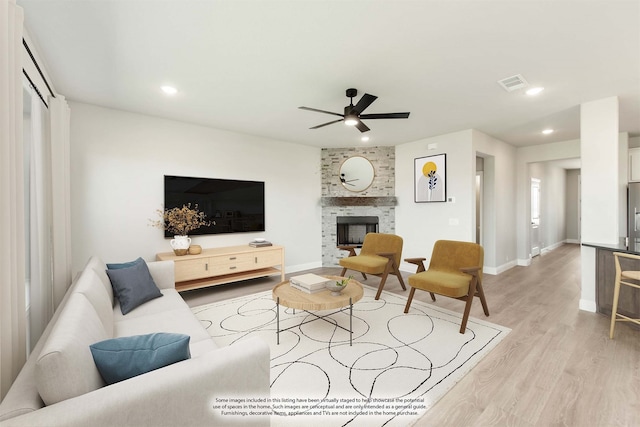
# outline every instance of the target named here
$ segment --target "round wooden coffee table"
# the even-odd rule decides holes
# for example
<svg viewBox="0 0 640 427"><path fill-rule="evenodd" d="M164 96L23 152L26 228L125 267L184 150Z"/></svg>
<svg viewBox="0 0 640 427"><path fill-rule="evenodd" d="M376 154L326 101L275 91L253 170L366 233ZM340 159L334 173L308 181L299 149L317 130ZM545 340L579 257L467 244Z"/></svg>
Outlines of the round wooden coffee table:
<svg viewBox="0 0 640 427"><path fill-rule="evenodd" d="M276 302L277 308L277 344L279 344L280 323L279 306L282 305L294 309L300 309L316 317L315 318L282 330L287 330L315 320L324 320L328 322L325 318L342 311L348 306L350 323L349 330L333 322L329 322L349 332L350 334L350 346L352 343L352 324L353 304L360 300L363 295L363 285L354 279L350 279L349 283L343 291L339 295L335 296L327 289L314 293L309 293L296 289L291 286L289 281L282 282L273 288L273 298ZM338 310L321 316L311 313L310 310L318 311L336 309ZM333 280L341 280L345 277L335 276L321 276Z"/></svg>

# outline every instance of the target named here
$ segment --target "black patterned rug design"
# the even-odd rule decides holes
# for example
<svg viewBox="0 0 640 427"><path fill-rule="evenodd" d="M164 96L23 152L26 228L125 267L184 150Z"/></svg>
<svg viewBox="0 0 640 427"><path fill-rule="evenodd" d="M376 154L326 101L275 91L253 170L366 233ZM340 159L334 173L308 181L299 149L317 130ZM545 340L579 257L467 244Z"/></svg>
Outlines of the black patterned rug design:
<svg viewBox="0 0 640 427"><path fill-rule="evenodd" d="M349 346L349 333L336 325L349 329L349 308L319 321L304 311L280 307L280 329L291 328L280 333L280 344L276 345L276 305L269 291L193 308L195 314L207 328L218 345L226 345L256 334L269 343L271 351L271 426L405 426L411 424L433 405L509 333L510 329L470 317L465 335L458 333L464 303L460 303L460 313L449 311L414 299L409 314L403 314L407 296L383 292L379 301L374 299L375 289L364 285L364 297L353 306L353 345ZM335 311L313 313L321 315Z"/></svg>

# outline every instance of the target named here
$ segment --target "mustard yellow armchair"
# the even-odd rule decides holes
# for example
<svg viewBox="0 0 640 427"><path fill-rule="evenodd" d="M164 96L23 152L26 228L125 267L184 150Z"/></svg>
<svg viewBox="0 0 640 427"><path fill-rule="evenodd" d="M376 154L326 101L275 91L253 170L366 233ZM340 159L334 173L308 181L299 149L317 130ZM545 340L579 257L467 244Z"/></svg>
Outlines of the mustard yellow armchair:
<svg viewBox="0 0 640 427"><path fill-rule="evenodd" d="M400 264L403 244L403 239L399 236L391 234L377 233L368 233L365 236L361 250L359 255L355 253L356 246L338 246L339 249L349 251L349 256L338 261L343 268L341 275L343 277L348 269L360 272L365 280L367 279L366 274L375 275L381 277L381 279L375 299L378 300L386 281L388 274L393 274L397 276L403 290L407 290L398 268Z"/></svg>
<svg viewBox="0 0 640 427"><path fill-rule="evenodd" d="M475 243L444 240L438 240L434 246L428 270L425 270L424 263L425 258L406 258L405 261L418 266L416 274L409 276L408 281L411 288L404 313L408 313L416 288L430 293L433 302L436 294L466 301L465 307L460 329L460 333L464 335L472 303L473 297L479 297L485 314L489 317L489 312L482 286L482 279L484 254L482 246Z"/></svg>

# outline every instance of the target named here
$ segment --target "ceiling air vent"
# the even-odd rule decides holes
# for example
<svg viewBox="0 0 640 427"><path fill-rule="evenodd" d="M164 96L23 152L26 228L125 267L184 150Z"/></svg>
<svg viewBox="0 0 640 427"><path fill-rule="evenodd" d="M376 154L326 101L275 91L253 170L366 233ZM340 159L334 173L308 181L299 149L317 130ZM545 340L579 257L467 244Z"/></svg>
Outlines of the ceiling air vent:
<svg viewBox="0 0 640 427"><path fill-rule="evenodd" d="M513 76L497 81L505 90L509 92L522 88L526 87L528 84L524 77L519 74L514 76Z"/></svg>

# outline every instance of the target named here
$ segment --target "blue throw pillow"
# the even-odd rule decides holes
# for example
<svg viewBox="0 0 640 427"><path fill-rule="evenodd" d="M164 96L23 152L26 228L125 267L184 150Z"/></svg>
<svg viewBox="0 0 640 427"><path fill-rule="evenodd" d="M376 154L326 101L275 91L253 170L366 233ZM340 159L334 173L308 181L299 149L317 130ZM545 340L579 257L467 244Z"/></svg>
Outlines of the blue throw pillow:
<svg viewBox="0 0 640 427"><path fill-rule="evenodd" d="M135 263L133 266L115 269L106 270L117 298L120 303L121 312L124 315L139 306L151 300L163 296L153 279L145 262L141 263Z"/></svg>
<svg viewBox="0 0 640 427"><path fill-rule="evenodd" d="M146 262L140 257L135 260L130 262L120 263L110 263L106 264L108 270L109 269L119 269L131 267L138 264Z"/></svg>
<svg viewBox="0 0 640 427"><path fill-rule="evenodd" d="M189 344L190 336L182 334L168 333L153 333L153 334L124 337L109 339L90 345L90 349L95 363L99 372L107 384L111 384L190 358Z"/></svg>

